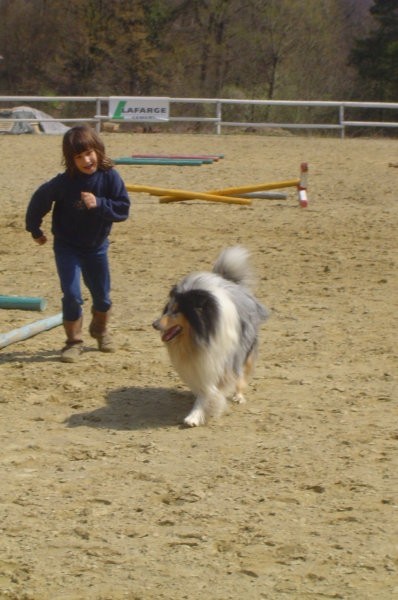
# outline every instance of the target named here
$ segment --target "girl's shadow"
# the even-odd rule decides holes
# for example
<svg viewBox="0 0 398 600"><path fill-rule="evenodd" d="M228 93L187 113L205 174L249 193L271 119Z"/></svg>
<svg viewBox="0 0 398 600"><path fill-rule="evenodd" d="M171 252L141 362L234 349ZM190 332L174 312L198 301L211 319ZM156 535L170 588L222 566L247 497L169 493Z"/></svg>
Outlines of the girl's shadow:
<svg viewBox="0 0 398 600"><path fill-rule="evenodd" d="M194 399L190 392L180 392L166 388L154 387L129 387L113 390L107 394L107 405L89 412L77 413L70 416L65 422L70 427L86 426L90 427L123 430L133 430L157 427L177 426L182 424L184 418L191 409Z"/></svg>
<svg viewBox="0 0 398 600"><path fill-rule="evenodd" d="M59 351L55 351L46 350L37 352L34 354L28 351L20 351L16 350L11 352L8 352L3 349L0 349L0 365L9 363L14 362L32 363L53 362L59 362Z"/></svg>

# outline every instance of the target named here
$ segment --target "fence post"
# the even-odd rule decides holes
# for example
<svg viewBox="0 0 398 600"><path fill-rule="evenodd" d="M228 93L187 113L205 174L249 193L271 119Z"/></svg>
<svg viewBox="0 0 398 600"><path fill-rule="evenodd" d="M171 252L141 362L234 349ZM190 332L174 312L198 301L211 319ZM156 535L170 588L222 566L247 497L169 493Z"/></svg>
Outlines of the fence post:
<svg viewBox="0 0 398 600"><path fill-rule="evenodd" d="M99 117L96 123L95 129L96 127L96 132L99 134L101 130L101 118L100 118L102 114L101 111L101 101L98 97L96 100L96 112L95 114Z"/></svg>
<svg viewBox="0 0 398 600"><path fill-rule="evenodd" d="M339 123L341 127L341 139L344 139L345 137L345 131L344 118L345 120L344 113L344 105L340 105L339 110Z"/></svg>
<svg viewBox="0 0 398 600"><path fill-rule="evenodd" d="M216 133L219 135L221 132L222 111L222 105L221 101L217 101L216 106L216 116L217 120L216 127Z"/></svg>

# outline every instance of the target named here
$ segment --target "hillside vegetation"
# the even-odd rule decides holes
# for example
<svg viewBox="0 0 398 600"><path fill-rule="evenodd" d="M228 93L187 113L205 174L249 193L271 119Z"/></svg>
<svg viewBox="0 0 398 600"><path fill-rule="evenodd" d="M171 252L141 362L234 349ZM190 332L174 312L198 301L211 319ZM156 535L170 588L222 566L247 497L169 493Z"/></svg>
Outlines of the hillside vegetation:
<svg viewBox="0 0 398 600"><path fill-rule="evenodd" d="M303 0L157 0L85 0L0 0L0 95L166 95L172 97L200 97L396 101L398 88L398 76L394 66L398 60L398 0Z"/></svg>

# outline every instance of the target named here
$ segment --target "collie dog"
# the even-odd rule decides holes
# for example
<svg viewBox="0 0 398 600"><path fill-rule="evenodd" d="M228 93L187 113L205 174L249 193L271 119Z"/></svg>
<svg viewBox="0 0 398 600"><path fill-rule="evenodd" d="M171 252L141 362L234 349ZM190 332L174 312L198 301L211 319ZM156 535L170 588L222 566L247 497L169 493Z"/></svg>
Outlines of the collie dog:
<svg viewBox="0 0 398 600"><path fill-rule="evenodd" d="M209 417L220 416L226 406L226 396L231 395L233 401L241 403L245 401L243 393L249 376L253 370L258 347L258 333L261 323L268 318L268 310L258 302L250 290L251 275L248 250L239 246L223 249L215 263L212 272L197 272L187 275L171 289L167 303L160 317L152 323L153 327L160 332L162 342L166 345L172 364L182 380L190 389L196 397L192 410L184 420L185 425L192 427L203 425Z"/></svg>

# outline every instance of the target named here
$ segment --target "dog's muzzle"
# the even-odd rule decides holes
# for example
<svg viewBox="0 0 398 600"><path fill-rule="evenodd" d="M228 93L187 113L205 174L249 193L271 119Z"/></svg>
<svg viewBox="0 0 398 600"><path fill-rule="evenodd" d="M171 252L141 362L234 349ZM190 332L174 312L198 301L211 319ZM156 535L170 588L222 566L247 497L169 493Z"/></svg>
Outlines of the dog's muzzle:
<svg viewBox="0 0 398 600"><path fill-rule="evenodd" d="M153 321L152 326L155 330L160 331L161 331L160 319L155 319L157 320Z"/></svg>

